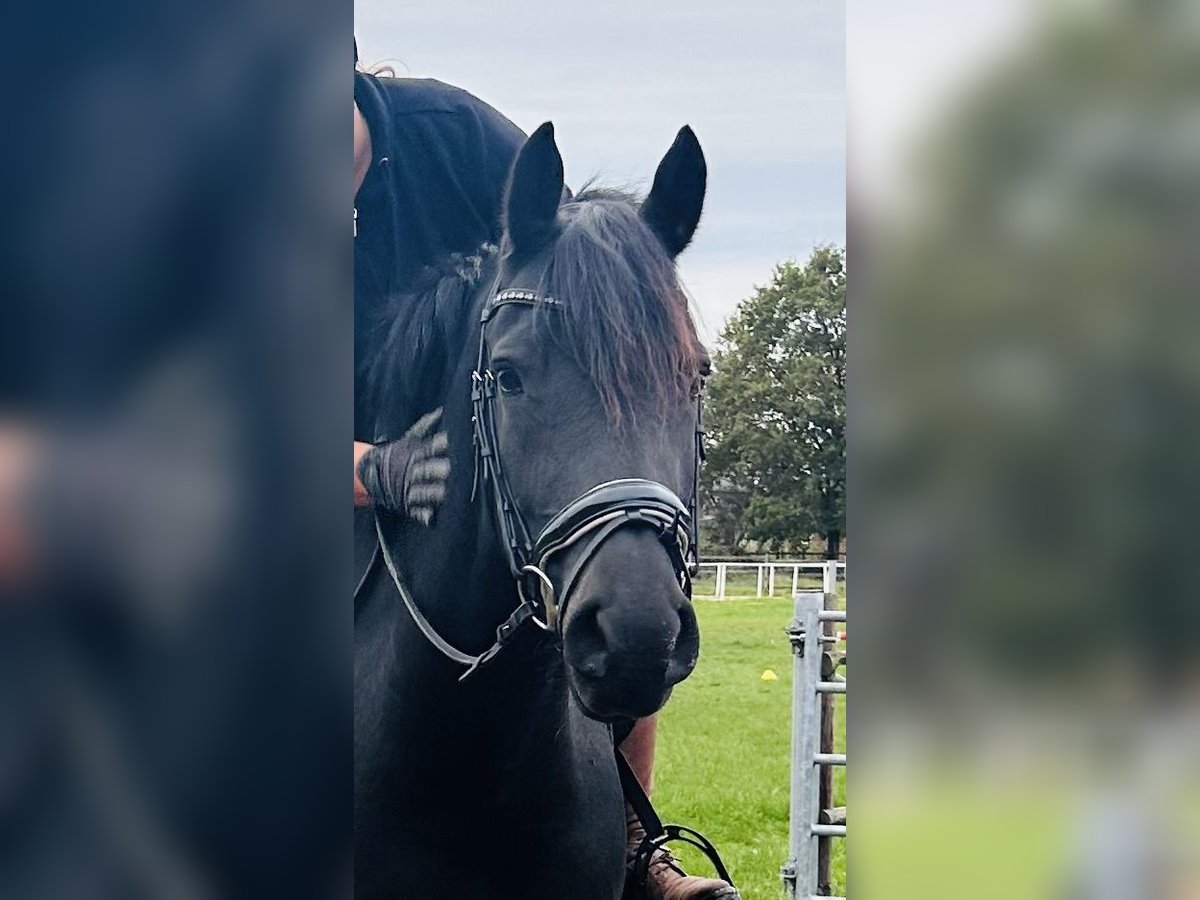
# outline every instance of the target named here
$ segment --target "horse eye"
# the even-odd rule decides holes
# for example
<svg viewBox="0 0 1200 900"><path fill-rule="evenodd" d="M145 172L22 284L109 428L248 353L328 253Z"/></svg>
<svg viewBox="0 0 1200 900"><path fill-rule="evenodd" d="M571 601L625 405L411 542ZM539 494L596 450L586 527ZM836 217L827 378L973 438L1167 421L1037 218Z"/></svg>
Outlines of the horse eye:
<svg viewBox="0 0 1200 900"><path fill-rule="evenodd" d="M501 369L495 373L496 382L499 389L503 394L516 395L523 392L523 385L521 380L514 370L510 369Z"/></svg>

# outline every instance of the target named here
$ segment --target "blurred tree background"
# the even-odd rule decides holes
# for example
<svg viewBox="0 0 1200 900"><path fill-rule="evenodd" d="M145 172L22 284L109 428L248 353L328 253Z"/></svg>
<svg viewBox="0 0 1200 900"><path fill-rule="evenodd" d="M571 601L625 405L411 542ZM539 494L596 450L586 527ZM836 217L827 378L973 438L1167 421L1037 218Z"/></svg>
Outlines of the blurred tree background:
<svg viewBox="0 0 1200 900"><path fill-rule="evenodd" d="M776 266L771 281L742 302L721 333L707 394L706 425L708 436L703 508L705 537L718 552L734 553L750 549L794 553L808 550L816 536L825 556L837 558L845 533L846 258L843 249L820 247L801 265L789 260Z"/></svg>
<svg viewBox="0 0 1200 900"><path fill-rule="evenodd" d="M890 598L873 616L881 645L868 647L869 629L859 631L862 655L916 674L935 654L913 661L912 642L933 639L960 658L961 671L983 669L1010 687L1045 686L1051 673L1096 684L1096 670L1124 685L1123 666L1170 686L1184 663L1200 658L1200 567L1195 566L1200 367L1197 362L1200 207L1200 21L1195 4L1103 4L1039 18L1037 38L986 70L915 150L905 176L910 199L862 226L871 247L856 339L855 492L867 504L855 516L863 594ZM933 667L925 681L957 684Z"/></svg>

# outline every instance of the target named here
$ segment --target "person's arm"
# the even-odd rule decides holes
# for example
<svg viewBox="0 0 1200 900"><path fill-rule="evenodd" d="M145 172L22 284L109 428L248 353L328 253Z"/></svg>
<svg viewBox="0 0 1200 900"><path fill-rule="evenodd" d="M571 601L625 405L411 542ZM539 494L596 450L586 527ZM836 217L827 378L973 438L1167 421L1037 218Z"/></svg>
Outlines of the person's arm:
<svg viewBox="0 0 1200 900"><path fill-rule="evenodd" d="M371 505L371 499L362 483L358 473L360 463L364 454L370 450L372 445L362 442L354 441L354 471L353 494L355 507L365 507Z"/></svg>

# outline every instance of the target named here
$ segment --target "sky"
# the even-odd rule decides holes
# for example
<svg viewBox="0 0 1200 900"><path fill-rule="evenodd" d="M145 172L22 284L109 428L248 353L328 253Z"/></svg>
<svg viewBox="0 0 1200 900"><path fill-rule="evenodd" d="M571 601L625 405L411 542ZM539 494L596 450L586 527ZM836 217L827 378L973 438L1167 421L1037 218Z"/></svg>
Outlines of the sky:
<svg viewBox="0 0 1200 900"><path fill-rule="evenodd" d="M922 0L918 3L899 3L894 0L857 0L849 9L847 25L849 168L855 197L869 197L873 206L890 208L911 203L907 173L913 153L919 153L923 137L942 122L965 91L971 91L982 74L1014 48L1027 32L1039 4L1032 0Z"/></svg>
<svg viewBox="0 0 1200 900"><path fill-rule="evenodd" d="M546 120L554 122L569 185L576 187L597 174L604 183L647 189L657 165L682 125L691 124L704 148L709 168L708 196L698 235L680 260L683 281L695 301L702 333L711 342L740 301L770 280L774 266L787 258L803 261L816 245L845 243L845 49L843 0L620 0L586 5L575 0L511 0L489 3L478 0L355 0L355 31L363 64L391 63L400 75L437 78L467 89L500 110L528 133Z"/></svg>

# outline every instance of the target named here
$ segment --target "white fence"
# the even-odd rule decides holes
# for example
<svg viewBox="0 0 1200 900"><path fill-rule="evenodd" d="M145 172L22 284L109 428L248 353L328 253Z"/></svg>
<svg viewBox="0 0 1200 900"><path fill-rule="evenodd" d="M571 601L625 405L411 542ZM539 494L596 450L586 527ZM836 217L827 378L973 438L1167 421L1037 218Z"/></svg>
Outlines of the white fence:
<svg viewBox="0 0 1200 900"><path fill-rule="evenodd" d="M770 562L724 562L700 563L695 595L699 599L711 599L724 600L729 598L729 578L731 571L736 575L744 572L748 578L751 572L756 573L755 597L774 596L777 588L786 591L788 596L794 595L801 587L800 581L802 574L824 579L826 592L834 592L835 588L828 584L828 562L800 561L775 561ZM835 564L844 581L846 563L840 561ZM712 572L713 584L711 594L707 590L707 572Z"/></svg>

